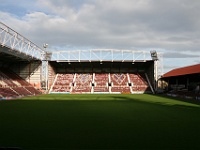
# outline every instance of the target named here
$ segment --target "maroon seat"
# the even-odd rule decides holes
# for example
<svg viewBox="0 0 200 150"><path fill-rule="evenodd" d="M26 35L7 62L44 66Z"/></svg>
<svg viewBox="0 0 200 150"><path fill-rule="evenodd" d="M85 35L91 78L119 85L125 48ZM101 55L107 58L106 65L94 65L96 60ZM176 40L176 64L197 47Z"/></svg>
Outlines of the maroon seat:
<svg viewBox="0 0 200 150"><path fill-rule="evenodd" d="M129 73L130 80L133 85L132 86L132 91L135 92L145 92L148 88L149 90L148 82L146 80L144 75L137 73L131 73L130 75Z"/></svg>
<svg viewBox="0 0 200 150"><path fill-rule="evenodd" d="M41 94L41 92L37 90L30 84L23 79L18 75L7 68L0 68L0 93L1 97L10 97L27 96L32 95Z"/></svg>
<svg viewBox="0 0 200 150"><path fill-rule="evenodd" d="M108 74L104 73L96 73L94 79L94 84L95 82L94 87L94 92L109 92L108 83L109 83L109 79Z"/></svg>
<svg viewBox="0 0 200 150"><path fill-rule="evenodd" d="M128 84L128 78L127 74L119 73L114 73L112 74L111 75L110 73L112 86L111 91L114 92L129 93L130 93L130 88Z"/></svg>

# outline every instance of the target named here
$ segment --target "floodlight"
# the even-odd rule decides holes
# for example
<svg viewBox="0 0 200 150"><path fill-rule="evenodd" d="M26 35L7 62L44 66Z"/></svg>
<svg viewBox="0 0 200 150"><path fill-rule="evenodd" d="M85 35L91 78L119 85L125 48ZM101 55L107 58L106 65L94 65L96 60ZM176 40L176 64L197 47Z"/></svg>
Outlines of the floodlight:
<svg viewBox="0 0 200 150"><path fill-rule="evenodd" d="M157 62L158 59L157 52L155 51L150 51L152 60L156 60Z"/></svg>
<svg viewBox="0 0 200 150"><path fill-rule="evenodd" d="M49 45L45 43L43 46L43 48L47 48L48 46Z"/></svg>

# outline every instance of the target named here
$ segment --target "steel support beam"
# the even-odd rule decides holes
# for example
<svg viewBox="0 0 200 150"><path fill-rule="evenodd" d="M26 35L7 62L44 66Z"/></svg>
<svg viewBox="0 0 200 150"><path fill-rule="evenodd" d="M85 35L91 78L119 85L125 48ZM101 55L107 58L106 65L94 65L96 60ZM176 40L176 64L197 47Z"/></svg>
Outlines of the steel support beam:
<svg viewBox="0 0 200 150"><path fill-rule="evenodd" d="M1 22L0 23L0 44L2 47L6 47L14 52L18 52L20 58L21 53L22 54L26 55L33 59L43 60L42 59L42 54L45 52L42 49L35 44L12 29Z"/></svg>

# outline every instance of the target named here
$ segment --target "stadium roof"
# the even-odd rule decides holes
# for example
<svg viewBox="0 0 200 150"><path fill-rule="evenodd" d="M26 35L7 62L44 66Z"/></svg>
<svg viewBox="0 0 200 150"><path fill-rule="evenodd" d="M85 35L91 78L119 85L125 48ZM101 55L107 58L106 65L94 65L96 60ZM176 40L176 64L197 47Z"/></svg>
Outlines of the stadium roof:
<svg viewBox="0 0 200 150"><path fill-rule="evenodd" d="M16 54L18 58L19 57L29 58L42 60L46 53L46 51L45 51L35 44L17 32L12 29L1 22L0 23L0 51L5 53L12 54Z"/></svg>
<svg viewBox="0 0 200 150"><path fill-rule="evenodd" d="M180 68L174 69L166 73L161 77L163 78L172 77L177 76L186 75L200 73L200 64L195 64L197 65L188 66Z"/></svg>
<svg viewBox="0 0 200 150"><path fill-rule="evenodd" d="M6 61L8 62L12 60L19 61L27 61L34 60L38 60L37 58L33 57L30 55L28 55L24 53L14 49L11 49L7 47L0 45L0 60L2 61Z"/></svg>
<svg viewBox="0 0 200 150"><path fill-rule="evenodd" d="M152 60L150 53L150 52L139 50L123 50L105 49L92 49L90 50L80 50L62 51L56 51L52 52L52 56L51 60L53 61L64 62L86 62L101 61L99 62L109 61L113 62L115 61L119 61L123 62L128 61L132 62L139 61L143 61Z"/></svg>

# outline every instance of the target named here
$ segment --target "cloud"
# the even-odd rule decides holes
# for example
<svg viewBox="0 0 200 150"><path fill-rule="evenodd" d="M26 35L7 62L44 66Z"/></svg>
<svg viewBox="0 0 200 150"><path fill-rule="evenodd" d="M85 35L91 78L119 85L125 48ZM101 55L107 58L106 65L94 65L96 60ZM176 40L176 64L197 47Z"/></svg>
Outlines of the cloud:
<svg viewBox="0 0 200 150"><path fill-rule="evenodd" d="M199 56L195 54L189 54L177 52L166 52L166 54L165 52L163 56L166 58L198 58Z"/></svg>
<svg viewBox="0 0 200 150"><path fill-rule="evenodd" d="M114 0L106 1L98 0L94 2L90 1L80 1L80 4L70 1L61 0L57 1L52 0L48 1L37 0L37 4L40 10L44 8L45 12L32 12L25 15L18 20L30 25L27 30L23 28L24 32L34 32L33 35L40 37L41 33L46 35L43 40L47 40L53 45L58 44L56 45L62 44L66 40L69 45L80 46L91 46L121 48L133 48L131 47L145 48L152 47L173 50L178 48L186 50L190 50L192 43L196 51L199 46L197 39L194 45L193 37L199 37L197 15L199 14L195 14L199 5L195 4L187 4L187 1L159 1L143 0L139 1L127 0L123 1L119 0ZM185 39L184 41L180 41L180 39Z"/></svg>
<svg viewBox="0 0 200 150"><path fill-rule="evenodd" d="M200 22L199 18L200 10L200 1L176 0L169 0L165 1L155 0L94 0L79 0L75 1L71 0L45 0L24 1L23 6L17 2L9 0L4 2L4 6L0 6L0 20L35 43L40 46L45 42L49 44L49 49L75 49L102 48L125 49L146 49L144 50L158 49L164 51L164 55L165 59L186 58L196 59L194 52L199 54L200 40ZM12 8L20 8L12 11L6 11L8 10L12 10ZM23 11L18 13L20 9Z"/></svg>

